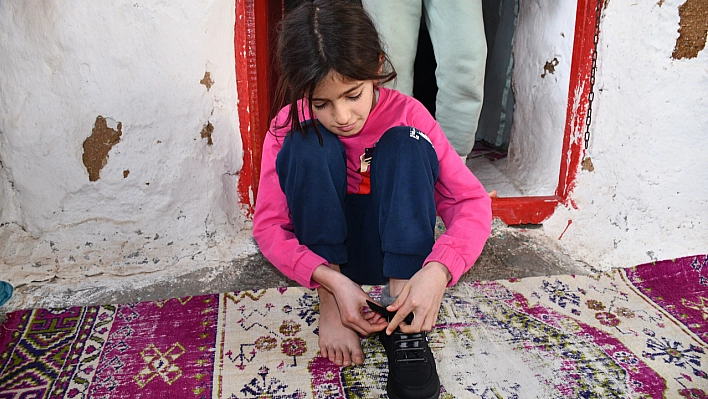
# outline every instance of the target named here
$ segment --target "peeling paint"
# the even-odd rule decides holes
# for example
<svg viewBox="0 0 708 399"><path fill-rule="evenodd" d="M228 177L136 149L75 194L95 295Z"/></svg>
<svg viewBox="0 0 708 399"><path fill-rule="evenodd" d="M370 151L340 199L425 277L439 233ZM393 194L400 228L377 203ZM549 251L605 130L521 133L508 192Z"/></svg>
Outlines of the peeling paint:
<svg viewBox="0 0 708 399"><path fill-rule="evenodd" d="M590 172L594 172L594 166L592 162L591 158L587 157L589 158L584 158L581 163L582 170L588 171Z"/></svg>
<svg viewBox="0 0 708 399"><path fill-rule="evenodd" d="M208 140L207 143L209 146L213 145L212 136L214 129L213 125L209 122L208 122L203 128L200 134L202 139L206 138Z"/></svg>
<svg viewBox="0 0 708 399"><path fill-rule="evenodd" d="M96 119L91 135L83 143L84 152L82 158L84 164L89 174L89 180L93 182L100 178L100 170L106 165L109 151L119 142L122 135L122 123L118 122L115 130L109 126L106 119L99 115Z"/></svg>
<svg viewBox="0 0 708 399"><path fill-rule="evenodd" d="M555 72L555 67L559 65L559 62L557 58L555 58L551 61L547 62L546 63L544 67L544 73L540 76L544 79L547 73L552 74L556 73Z"/></svg>
<svg viewBox="0 0 708 399"><path fill-rule="evenodd" d="M200 84L203 84L207 89L208 92L212 86L214 83L215 82L211 79L211 75L210 72L206 71L204 76L203 78L200 82Z"/></svg>
<svg viewBox="0 0 708 399"><path fill-rule="evenodd" d="M696 58L699 52L705 48L706 42L708 35L708 1L702 0L688 0L679 7L679 14L680 18L679 27L679 36L672 54L672 59Z"/></svg>

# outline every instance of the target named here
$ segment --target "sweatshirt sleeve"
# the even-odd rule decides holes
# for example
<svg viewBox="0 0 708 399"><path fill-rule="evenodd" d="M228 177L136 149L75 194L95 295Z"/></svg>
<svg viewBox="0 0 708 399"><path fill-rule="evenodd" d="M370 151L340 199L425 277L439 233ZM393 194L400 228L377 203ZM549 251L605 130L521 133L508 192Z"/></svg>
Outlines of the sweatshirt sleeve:
<svg viewBox="0 0 708 399"><path fill-rule="evenodd" d="M279 270L287 277L308 288L315 288L319 285L312 278L312 274L317 266L329 264L326 260L313 252L307 247L300 244L293 231L291 219L285 196L281 189L276 171L275 162L279 151L282 145L282 137L277 137L273 134L275 130L271 128L266 135L263 146L260 181L253 222L253 235L263 255Z"/></svg>
<svg viewBox="0 0 708 399"><path fill-rule="evenodd" d="M415 127L427 133L433 144L439 160L439 177L435 187L435 200L437 211L446 226L446 231L438 238L424 264L435 261L447 266L452 276L448 286L456 284L460 277L471 268L479 256L490 234L492 217L491 206L491 199L483 186L464 163L449 142L437 122L427 117L421 112Z"/></svg>

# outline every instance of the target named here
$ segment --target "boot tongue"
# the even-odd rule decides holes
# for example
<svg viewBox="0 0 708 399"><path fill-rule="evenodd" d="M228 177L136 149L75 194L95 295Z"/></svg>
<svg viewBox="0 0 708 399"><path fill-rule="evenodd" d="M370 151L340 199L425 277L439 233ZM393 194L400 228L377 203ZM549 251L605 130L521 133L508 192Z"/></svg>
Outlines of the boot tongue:
<svg viewBox="0 0 708 399"><path fill-rule="evenodd" d="M370 309L379 314L390 322L397 312L389 312L386 308L371 301L367 300L367 303ZM414 317L413 313L409 313L403 320L406 324L411 324Z"/></svg>

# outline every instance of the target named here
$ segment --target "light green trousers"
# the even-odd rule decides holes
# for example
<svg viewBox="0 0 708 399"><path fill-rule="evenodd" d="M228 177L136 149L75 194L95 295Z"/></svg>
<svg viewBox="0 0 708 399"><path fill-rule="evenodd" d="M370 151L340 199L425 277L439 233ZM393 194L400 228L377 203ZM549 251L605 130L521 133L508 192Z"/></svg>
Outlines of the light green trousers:
<svg viewBox="0 0 708 399"><path fill-rule="evenodd" d="M436 118L451 143L459 155L466 156L472 151L483 99L484 75L487 50L482 12L481 0L362 0L363 5L374 21L384 43L385 49L398 73L396 82L388 85L410 96L413 91L413 73L421 18L425 18L434 50L437 66L435 77L438 88L436 103Z"/></svg>

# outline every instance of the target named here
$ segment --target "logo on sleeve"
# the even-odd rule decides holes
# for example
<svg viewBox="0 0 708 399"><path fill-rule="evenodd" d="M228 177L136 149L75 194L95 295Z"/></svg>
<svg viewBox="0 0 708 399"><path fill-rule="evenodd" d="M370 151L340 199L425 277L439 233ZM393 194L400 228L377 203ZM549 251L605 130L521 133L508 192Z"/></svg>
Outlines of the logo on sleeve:
<svg viewBox="0 0 708 399"><path fill-rule="evenodd" d="M410 131L410 137L419 140L421 137L429 143L434 147L432 142L426 134L419 130L411 126Z"/></svg>

